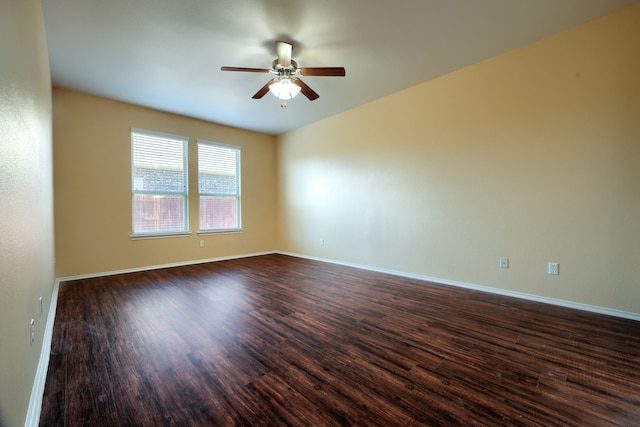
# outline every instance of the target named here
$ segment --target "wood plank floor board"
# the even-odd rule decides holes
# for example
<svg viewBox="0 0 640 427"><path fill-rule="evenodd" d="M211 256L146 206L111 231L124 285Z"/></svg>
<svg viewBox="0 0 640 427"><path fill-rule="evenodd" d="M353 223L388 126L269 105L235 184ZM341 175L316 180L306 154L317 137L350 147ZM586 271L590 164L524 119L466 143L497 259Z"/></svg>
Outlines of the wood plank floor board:
<svg viewBox="0 0 640 427"><path fill-rule="evenodd" d="M264 256L71 281L61 284L53 335L51 356L41 415L40 426L443 426L640 426L640 322L319 262L281 255Z"/></svg>
<svg viewBox="0 0 640 427"><path fill-rule="evenodd" d="M247 342L246 352L257 360L261 360L271 372L280 372L281 379L296 389L300 393L306 396L311 396L312 400L320 404L326 401L325 410L335 414L332 418L343 421L348 419L352 412L348 402L349 394L340 394L339 390L334 389L325 375L320 361L314 360L304 366L300 366L299 357L291 358L289 354L284 352L278 348L280 346L267 343L259 347L253 346L251 342ZM340 399L335 398L340 395Z"/></svg>
<svg viewBox="0 0 640 427"><path fill-rule="evenodd" d="M330 413L336 413L335 418L339 420L344 418L351 414L351 418L367 415L372 409L366 409L362 412L363 408L373 408L377 411L382 411L386 405L374 392L363 383L359 381L345 381L344 370L352 366L355 360L353 355L348 352L323 352L319 354L315 343L304 340L296 339L292 343L284 342L272 346L268 344L266 350L264 347L247 349L256 359L261 360L273 371L281 373L282 377L296 389L311 394L314 401L320 401L325 403L323 407L331 409ZM336 405L350 409L343 413L335 412ZM292 347L296 347L296 352L286 351ZM384 420L388 418L380 418L379 422ZM381 412L381 417L387 413ZM323 396L330 399L322 399Z"/></svg>

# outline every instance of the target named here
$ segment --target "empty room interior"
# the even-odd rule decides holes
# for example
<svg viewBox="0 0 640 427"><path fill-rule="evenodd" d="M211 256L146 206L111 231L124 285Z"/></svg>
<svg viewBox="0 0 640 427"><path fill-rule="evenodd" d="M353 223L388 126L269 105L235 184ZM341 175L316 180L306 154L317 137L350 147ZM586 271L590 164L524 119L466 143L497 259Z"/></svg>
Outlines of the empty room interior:
<svg viewBox="0 0 640 427"><path fill-rule="evenodd" d="M640 2L631 0L340 2L243 0L169 1L0 0L0 394L0 426L331 425L640 426Z"/></svg>

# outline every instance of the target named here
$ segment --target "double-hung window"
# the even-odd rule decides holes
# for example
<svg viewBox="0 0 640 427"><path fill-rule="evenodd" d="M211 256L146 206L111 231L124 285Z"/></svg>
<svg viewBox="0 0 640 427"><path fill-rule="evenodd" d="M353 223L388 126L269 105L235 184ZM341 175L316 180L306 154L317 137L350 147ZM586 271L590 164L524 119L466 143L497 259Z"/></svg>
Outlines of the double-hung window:
<svg viewBox="0 0 640 427"><path fill-rule="evenodd" d="M133 237L188 233L188 199L187 154L188 137L179 136L137 129L132 129L131 133L132 141L132 196L133 216L132 221Z"/></svg>
<svg viewBox="0 0 640 427"><path fill-rule="evenodd" d="M241 229L240 188L240 158L241 152L240 147L201 140L198 140L198 175L199 197L199 232L234 231Z"/></svg>

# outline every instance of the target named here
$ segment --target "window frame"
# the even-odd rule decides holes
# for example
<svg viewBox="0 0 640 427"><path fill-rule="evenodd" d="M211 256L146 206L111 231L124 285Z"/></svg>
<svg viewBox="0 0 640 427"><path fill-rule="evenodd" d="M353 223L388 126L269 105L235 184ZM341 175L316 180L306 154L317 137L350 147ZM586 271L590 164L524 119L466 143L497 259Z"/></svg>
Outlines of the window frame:
<svg viewBox="0 0 640 427"><path fill-rule="evenodd" d="M130 170L131 176L131 239L141 239L171 237L177 237L190 235L189 214L189 169L188 171L189 158L188 147L190 138L185 136L137 128L131 128L131 147L130 151L131 157L131 166ZM135 162L134 145L135 139L135 135L145 136L149 137L174 141L182 143L182 171L184 186L183 192L165 191L141 190L136 189ZM161 230L156 232L142 231L135 232L136 215L135 206L136 195L178 196L182 197L183 201L183 229L175 231L169 230Z"/></svg>
<svg viewBox="0 0 640 427"><path fill-rule="evenodd" d="M198 190L198 234L209 234L243 232L242 223L242 187L241 176L242 150L240 146L216 142L203 139L197 139L197 168ZM235 194L231 196L226 193L211 193L201 191L200 178L200 146L209 146L231 150L235 150L235 164L236 190ZM208 197L234 197L236 201L236 206L237 226L230 228L202 229L201 201L203 196Z"/></svg>

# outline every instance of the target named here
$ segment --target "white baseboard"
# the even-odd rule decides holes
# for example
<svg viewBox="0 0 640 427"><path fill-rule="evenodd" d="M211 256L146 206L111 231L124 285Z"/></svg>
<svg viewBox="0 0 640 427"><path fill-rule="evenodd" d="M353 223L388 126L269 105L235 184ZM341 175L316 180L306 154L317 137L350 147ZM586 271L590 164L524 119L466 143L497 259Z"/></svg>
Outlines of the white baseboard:
<svg viewBox="0 0 640 427"><path fill-rule="evenodd" d="M55 317L57 306L59 287L60 280L56 280L54 283L49 310L46 322L40 356L32 389L27 415L25 422L25 427L38 427L40 418L42 403L49 363Z"/></svg>
<svg viewBox="0 0 640 427"><path fill-rule="evenodd" d="M293 253L278 251L279 254L302 258L324 262L393 275L441 284L459 287L528 300L574 309L602 314L638 321L640 321L640 313L628 312L614 309L558 299L512 291L468 283L409 273L393 270L379 268L358 264L345 262Z"/></svg>
<svg viewBox="0 0 640 427"><path fill-rule="evenodd" d="M127 269L78 275L74 276L61 277L57 279L60 282L82 279L115 275L120 274L138 272L166 268L200 264L205 263L244 258L272 254L277 252L274 251L270 251L264 252L228 256L180 262L138 267Z"/></svg>

